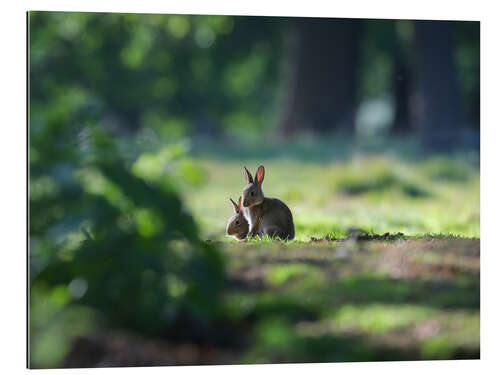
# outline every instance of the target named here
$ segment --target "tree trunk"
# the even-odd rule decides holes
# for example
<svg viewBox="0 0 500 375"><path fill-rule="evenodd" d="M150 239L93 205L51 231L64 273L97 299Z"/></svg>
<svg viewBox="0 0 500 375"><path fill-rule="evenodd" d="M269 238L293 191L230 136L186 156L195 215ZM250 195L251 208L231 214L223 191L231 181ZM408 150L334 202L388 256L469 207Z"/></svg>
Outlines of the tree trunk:
<svg viewBox="0 0 500 375"><path fill-rule="evenodd" d="M392 33L391 37L394 41L392 50L394 69L392 82L394 95L395 113L393 123L391 128L391 132L398 135L407 134L412 130L410 124L410 107L411 71L409 64L409 58L406 53L402 42L396 31L396 25L394 20L392 26Z"/></svg>
<svg viewBox="0 0 500 375"><path fill-rule="evenodd" d="M414 126L421 134L425 145L435 149L452 149L455 143L457 134L463 123L453 52L454 47L451 32L451 23L446 21L415 21L415 64L414 68L415 76L415 91L411 101L411 119Z"/></svg>
<svg viewBox="0 0 500 375"><path fill-rule="evenodd" d="M290 63L287 81L286 98L282 118L281 130L285 134L307 130L322 132L338 129L350 132L354 131L354 119L356 103L357 69L359 40L361 25L361 21L348 19L308 19L300 18L292 20L288 58Z"/></svg>
<svg viewBox="0 0 500 375"><path fill-rule="evenodd" d="M409 116L410 79L410 72L408 67L400 61L395 60L394 83L395 107L395 115L391 131L395 134L408 134L411 130Z"/></svg>

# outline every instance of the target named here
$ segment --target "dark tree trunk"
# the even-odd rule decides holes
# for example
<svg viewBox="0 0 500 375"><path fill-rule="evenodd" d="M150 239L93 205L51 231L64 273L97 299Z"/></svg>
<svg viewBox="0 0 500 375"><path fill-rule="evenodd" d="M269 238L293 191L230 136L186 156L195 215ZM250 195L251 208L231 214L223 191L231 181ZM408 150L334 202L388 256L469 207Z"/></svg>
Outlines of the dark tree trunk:
<svg viewBox="0 0 500 375"><path fill-rule="evenodd" d="M411 130L409 115L410 80L410 69L401 61L395 60L394 83L395 107L395 114L393 124L391 131L395 134L408 134Z"/></svg>
<svg viewBox="0 0 500 375"><path fill-rule="evenodd" d="M415 128L419 130L425 145L433 148L450 149L454 146L458 132L463 125L462 113L460 103L456 72L453 56L453 43L451 31L451 23L446 21L415 21L415 64L414 68L415 76L415 91L411 101L411 119Z"/></svg>
<svg viewBox="0 0 500 375"><path fill-rule="evenodd" d="M308 19L301 18L291 21L292 30L289 43L289 58L290 63L287 81L286 96L282 119L281 129L284 134L306 130L324 132L339 129L352 132L354 128L354 119L356 100L358 49L361 24L360 20L340 19Z"/></svg>
<svg viewBox="0 0 500 375"><path fill-rule="evenodd" d="M409 58L405 52L402 41L398 37L396 30L396 25L393 21L391 38L392 37L394 41L392 52L393 58L394 69L392 82L395 101L395 114L391 130L392 133L400 135L407 134L412 130L410 124L410 108L411 70L409 64Z"/></svg>

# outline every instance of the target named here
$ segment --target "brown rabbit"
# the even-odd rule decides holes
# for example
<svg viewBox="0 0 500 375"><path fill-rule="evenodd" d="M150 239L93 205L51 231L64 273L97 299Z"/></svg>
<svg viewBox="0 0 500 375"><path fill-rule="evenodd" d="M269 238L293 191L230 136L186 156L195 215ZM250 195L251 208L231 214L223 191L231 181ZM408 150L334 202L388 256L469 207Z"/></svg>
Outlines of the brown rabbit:
<svg viewBox="0 0 500 375"><path fill-rule="evenodd" d="M292 240L295 236L294 226L292 213L286 204L279 199L264 197L262 189L265 172L264 166L261 165L257 171L254 179L245 166L244 168L247 184L243 191L243 200L242 204L245 209L244 213L250 225L250 227L248 235L252 237L256 235L261 237L265 235Z"/></svg>
<svg viewBox="0 0 500 375"><path fill-rule="evenodd" d="M240 195L238 203L237 205L230 197L230 199L235 214L229 220L226 229L226 234L233 237L239 241L244 241L249 231L249 224L247 220L244 215L244 210L242 206L242 199Z"/></svg>

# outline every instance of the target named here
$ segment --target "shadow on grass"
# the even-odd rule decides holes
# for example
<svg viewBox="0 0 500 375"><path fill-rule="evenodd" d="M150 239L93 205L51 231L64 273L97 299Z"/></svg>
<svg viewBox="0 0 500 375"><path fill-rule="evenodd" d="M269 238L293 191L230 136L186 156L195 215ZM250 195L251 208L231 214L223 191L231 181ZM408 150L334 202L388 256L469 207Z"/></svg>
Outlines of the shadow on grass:
<svg viewBox="0 0 500 375"><path fill-rule="evenodd" d="M423 183L416 180L405 179L390 170L383 170L369 173L365 171L356 173L351 172L340 178L336 185L339 191L348 195L360 195L368 193L380 193L385 191L398 190L409 198L425 198L433 196L431 192Z"/></svg>
<svg viewBox="0 0 500 375"><path fill-rule="evenodd" d="M458 359L479 359L479 349L467 348L451 349L444 344L430 353L426 353L416 345L402 347L392 344L385 344L374 342L361 335L333 335L329 334L318 337L302 337L293 334L286 336L287 342L280 346L270 344L264 345L251 352L243 363L307 363L330 362L349 362L423 360Z"/></svg>
<svg viewBox="0 0 500 375"><path fill-rule="evenodd" d="M282 292L273 294L255 291L240 297L244 299L254 299L254 305L240 321L246 325L252 326L251 334L253 338L251 348L241 363L288 363L311 362L377 361L479 358L479 347L469 346L456 343L449 337L431 337L424 341L415 339L410 332L406 334L399 332L399 338L392 340L382 335L368 335L346 332L332 333L325 329L311 336L300 335L297 331L297 323L308 322L315 324L327 315L334 315L345 305L359 305L361 309L374 304L409 306L417 306L424 309L430 307L443 313L461 311L469 311L473 313L479 310L479 276L453 282L421 281L409 281L367 276L358 276L345 279L332 284L319 286L313 297L307 293ZM405 345L398 345L401 340L405 341Z"/></svg>
<svg viewBox="0 0 500 375"><path fill-rule="evenodd" d="M176 342L150 338L119 337L119 344L117 338L104 333L97 338L77 342L63 367L182 365L218 364L343 362L457 359L479 359L479 346L458 344L448 337L431 336L424 341L414 339L409 331L396 331L398 338L394 339L383 334L368 334L352 331L331 332L327 327L308 334L297 328L305 322L320 323L327 316L334 316L344 306L358 305L361 309L372 304L431 307L444 314L448 311L479 311L479 275L458 278L450 282L427 280L401 280L373 275L359 275L328 283L318 283L313 293L306 290L298 291L288 285L285 291L271 290L264 284L251 287L248 282L231 280L226 297L233 297L225 300L227 308L226 318L230 316L233 337L237 338L241 345L233 346L221 345L207 346L202 343ZM222 337L230 332L221 333Z"/></svg>
<svg viewBox="0 0 500 375"><path fill-rule="evenodd" d="M479 274L477 277L463 278L454 282L444 281L403 280L365 276L359 276L347 278L328 285L318 285L314 295L284 291L275 294L265 293L265 285L257 283L242 289L241 280L231 284L232 291L247 292L253 293L247 297L255 300L255 304L246 317L251 320L268 315L279 315L294 318L315 319L324 311L339 308L345 304L358 304L363 305L375 303L398 304L411 304L442 309L479 309L480 304L479 289Z"/></svg>
<svg viewBox="0 0 500 375"><path fill-rule="evenodd" d="M339 281L337 285L332 287L332 296L340 303L346 302L363 304L370 303L389 303L418 304L443 309L461 308L474 309L479 309L480 304L479 291L479 275L468 277L464 277L454 281L420 280L404 280L388 278L377 278L366 276L357 276Z"/></svg>

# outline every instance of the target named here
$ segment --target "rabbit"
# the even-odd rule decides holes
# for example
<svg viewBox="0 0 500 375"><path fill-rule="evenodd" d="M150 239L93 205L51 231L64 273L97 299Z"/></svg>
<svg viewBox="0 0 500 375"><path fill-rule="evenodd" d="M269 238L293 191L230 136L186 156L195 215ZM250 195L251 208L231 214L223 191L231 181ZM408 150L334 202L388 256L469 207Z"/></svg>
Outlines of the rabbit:
<svg viewBox="0 0 500 375"><path fill-rule="evenodd" d="M231 236L239 241L245 241L246 238L249 231L249 224L243 213L244 211L242 205L242 198L240 195L238 203L237 205L231 198L229 198L233 208L235 214L229 220L226 229L226 235Z"/></svg>
<svg viewBox="0 0 500 375"><path fill-rule="evenodd" d="M247 184L243 191L243 199L242 204L244 208L244 213L250 225L248 236L253 237L257 235L261 237L265 235L291 240L295 238L295 232L292 213L286 204L278 199L265 197L262 190L262 184L264 179L265 171L264 166L260 165L257 171L254 179L246 167L244 168Z"/></svg>

